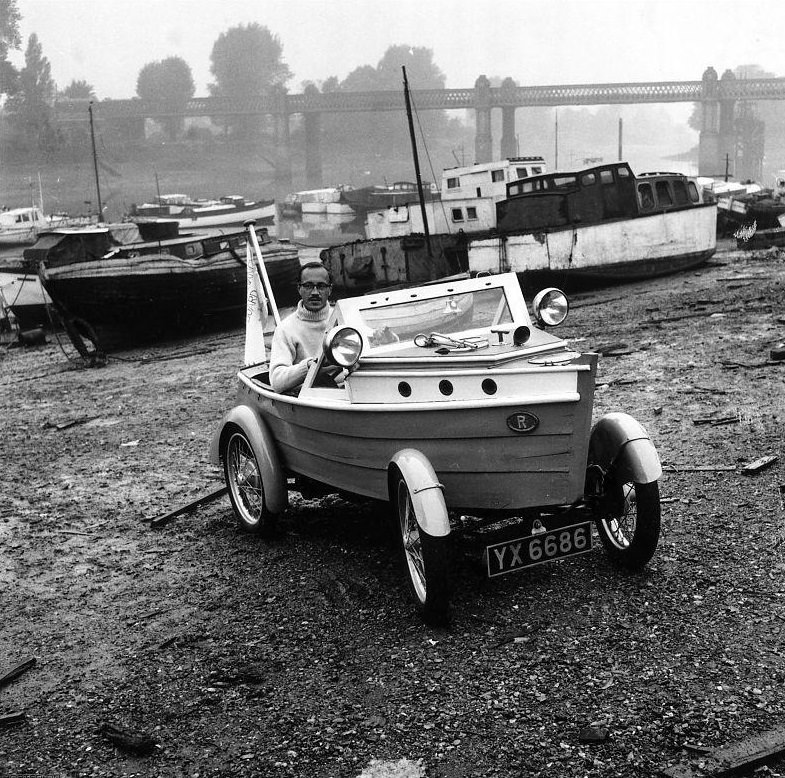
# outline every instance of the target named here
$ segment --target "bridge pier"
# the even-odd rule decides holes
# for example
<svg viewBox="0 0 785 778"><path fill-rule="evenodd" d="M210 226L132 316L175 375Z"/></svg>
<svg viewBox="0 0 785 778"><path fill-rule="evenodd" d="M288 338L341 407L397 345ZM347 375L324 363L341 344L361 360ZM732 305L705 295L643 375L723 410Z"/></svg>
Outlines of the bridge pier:
<svg viewBox="0 0 785 778"><path fill-rule="evenodd" d="M475 109L476 125L475 148L475 163L492 162L491 100L490 81L485 75L480 75L475 83Z"/></svg>
<svg viewBox="0 0 785 778"><path fill-rule="evenodd" d="M501 85L502 103L502 134L500 144L500 158L505 159L517 156L518 152L516 135L515 130L515 93L516 85L512 78L508 77L504 79Z"/></svg>
<svg viewBox="0 0 785 778"><path fill-rule="evenodd" d="M701 106L702 112L702 126L699 137L699 153L698 174L702 176L723 177L727 171L731 175L735 175L736 137L735 121L736 101L732 99L719 100L719 81L715 69L709 66L703 74ZM734 73L727 69L722 77L722 82L735 79Z"/></svg>
<svg viewBox="0 0 785 778"><path fill-rule="evenodd" d="M320 145L321 113L309 113L304 116L305 144L305 173L307 188L314 189L322 187L322 165Z"/></svg>
<svg viewBox="0 0 785 778"><path fill-rule="evenodd" d="M283 89L279 89L274 95L275 103L275 110L273 116L274 158L275 186L277 192L284 189L288 191L291 187L292 181L290 141L289 113L287 103L287 95Z"/></svg>

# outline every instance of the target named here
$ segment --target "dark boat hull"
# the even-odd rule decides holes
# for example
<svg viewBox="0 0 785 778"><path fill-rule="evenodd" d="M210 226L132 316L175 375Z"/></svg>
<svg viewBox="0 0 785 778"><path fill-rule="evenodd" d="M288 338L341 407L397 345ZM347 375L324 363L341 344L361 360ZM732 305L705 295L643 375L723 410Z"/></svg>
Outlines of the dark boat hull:
<svg viewBox="0 0 785 778"><path fill-rule="evenodd" d="M135 268L124 262L114 269L110 260L45 270L43 275L44 285L55 304L69 315L89 323L103 348L160 340L211 329L241 326L245 320L247 272L245 262L221 256L192 267L182 262L152 261L148 258L138 258L139 266ZM284 256L266 261L266 269L279 306L293 305L297 299L296 286L300 263L296 252L288 250Z"/></svg>

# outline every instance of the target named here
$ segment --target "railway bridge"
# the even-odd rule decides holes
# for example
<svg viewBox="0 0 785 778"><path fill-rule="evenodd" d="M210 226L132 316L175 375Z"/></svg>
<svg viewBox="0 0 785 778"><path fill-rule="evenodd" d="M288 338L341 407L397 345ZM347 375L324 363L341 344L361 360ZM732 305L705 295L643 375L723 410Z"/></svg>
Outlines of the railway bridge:
<svg viewBox="0 0 785 778"><path fill-rule="evenodd" d="M755 101L785 99L785 79L737 79L729 69L719 78L713 67L707 67L700 80L655 82L530 86L517 86L511 78L505 79L499 87L492 87L486 75L479 76L473 87L411 91L418 110L474 110L476 119L475 162L485 162L493 160L492 110L500 110L503 123L498 156L504 158L516 154L515 111L521 107L550 107L610 104L699 103L702 110L702 124L699 137L699 175L716 175L725 168L726 154L735 159L737 140L736 117L740 106ZM274 161L277 180L282 184L291 183L291 163L293 154L304 153L306 179L310 187L322 186L320 120L321 114L369 111L405 111L404 92L393 91L320 93L314 86L300 94L276 93L242 100L218 97L193 98L180 105L136 99L95 102L96 121L121 127L127 137L144 137L144 119L162 119L173 116L190 117L271 116L273 121ZM57 122L85 121L85 101L63 101L56 104ZM303 119L305 144L302 151L293 148L290 137L290 121L298 113Z"/></svg>

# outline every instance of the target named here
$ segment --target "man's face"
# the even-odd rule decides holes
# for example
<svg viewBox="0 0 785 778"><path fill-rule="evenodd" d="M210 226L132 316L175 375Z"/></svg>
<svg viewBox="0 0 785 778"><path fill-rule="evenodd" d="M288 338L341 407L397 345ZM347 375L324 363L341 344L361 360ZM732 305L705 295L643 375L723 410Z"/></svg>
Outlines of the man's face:
<svg viewBox="0 0 785 778"><path fill-rule="evenodd" d="M329 278L328 271L324 268L308 268L303 271L298 290L305 309L312 312L316 312L324 308L327 304L330 291Z"/></svg>

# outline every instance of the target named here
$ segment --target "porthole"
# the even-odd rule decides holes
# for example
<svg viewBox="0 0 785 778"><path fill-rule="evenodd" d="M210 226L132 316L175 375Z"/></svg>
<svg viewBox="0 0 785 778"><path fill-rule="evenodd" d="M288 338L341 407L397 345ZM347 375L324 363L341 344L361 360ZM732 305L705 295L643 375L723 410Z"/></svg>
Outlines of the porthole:
<svg viewBox="0 0 785 778"><path fill-rule="evenodd" d="M488 395L494 395L497 391L497 386L496 382L492 379L489 378L482 381L482 390Z"/></svg>
<svg viewBox="0 0 785 778"><path fill-rule="evenodd" d="M409 397L412 393L412 389L409 383L405 382L406 381L401 381L398 385L398 390L399 394L403 397Z"/></svg>
<svg viewBox="0 0 785 778"><path fill-rule="evenodd" d="M451 382L447 380L442 380L439 384L439 390L443 395L448 396L453 393L453 386Z"/></svg>

